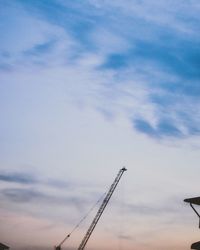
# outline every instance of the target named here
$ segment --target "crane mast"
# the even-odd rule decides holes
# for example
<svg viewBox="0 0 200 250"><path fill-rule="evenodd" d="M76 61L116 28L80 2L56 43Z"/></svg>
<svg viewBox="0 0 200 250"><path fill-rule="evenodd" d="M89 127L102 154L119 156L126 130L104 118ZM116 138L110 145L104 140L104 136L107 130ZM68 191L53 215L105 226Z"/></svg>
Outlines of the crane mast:
<svg viewBox="0 0 200 250"><path fill-rule="evenodd" d="M113 193L121 178L124 172L124 171L128 170L124 167L121 169L120 169L114 181L110 187L110 188L107 193L95 217L92 222L83 239L78 248L78 250L83 250L85 247L93 231L101 216L109 201Z"/></svg>

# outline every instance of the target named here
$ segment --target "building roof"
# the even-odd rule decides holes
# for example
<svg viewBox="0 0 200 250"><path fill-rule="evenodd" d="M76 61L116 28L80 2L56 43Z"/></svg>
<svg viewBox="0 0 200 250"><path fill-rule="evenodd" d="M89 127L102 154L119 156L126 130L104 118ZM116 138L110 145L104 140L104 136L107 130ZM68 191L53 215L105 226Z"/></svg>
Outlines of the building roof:
<svg viewBox="0 0 200 250"><path fill-rule="evenodd" d="M196 242L191 245L191 249L193 249L200 250L200 241L198 242Z"/></svg>
<svg viewBox="0 0 200 250"><path fill-rule="evenodd" d="M195 198L190 198L183 200L186 202L197 205L200 205L200 197L193 197Z"/></svg>
<svg viewBox="0 0 200 250"><path fill-rule="evenodd" d="M9 249L9 247L2 243L0 243L0 249Z"/></svg>

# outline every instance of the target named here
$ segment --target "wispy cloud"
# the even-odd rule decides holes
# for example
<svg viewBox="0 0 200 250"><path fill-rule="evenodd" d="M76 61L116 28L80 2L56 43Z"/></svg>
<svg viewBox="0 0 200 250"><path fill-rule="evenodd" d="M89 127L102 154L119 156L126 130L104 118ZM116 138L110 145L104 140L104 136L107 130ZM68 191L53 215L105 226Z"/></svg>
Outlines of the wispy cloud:
<svg viewBox="0 0 200 250"><path fill-rule="evenodd" d="M25 202L29 202L40 199L40 200L47 196L43 196L41 193L31 190L33 189L26 189L13 188L9 189L6 189L2 190L2 194L9 200L15 202L20 202L18 203Z"/></svg>
<svg viewBox="0 0 200 250"><path fill-rule="evenodd" d="M72 205L78 208L80 208L81 205L84 206L86 202L84 199L73 197L65 197L50 195L43 193L43 192L28 188L7 188L2 190L2 193L5 198L10 201L15 203L31 203L38 202L46 204L68 205Z"/></svg>
<svg viewBox="0 0 200 250"><path fill-rule="evenodd" d="M132 240L133 238L133 237L128 235L122 234L121 234L117 236L120 237L118 238L125 240Z"/></svg>
<svg viewBox="0 0 200 250"><path fill-rule="evenodd" d="M177 125L173 125L173 121L165 121L167 120L159 121L159 123L154 127L148 122L144 120L140 119L135 119L133 122L134 126L138 131L148 135L154 138L156 138L160 139L166 137L184 138L184 134L175 126Z"/></svg>
<svg viewBox="0 0 200 250"><path fill-rule="evenodd" d="M24 54L28 56L36 56L44 54L51 53L52 50L55 42L53 41L49 41L47 42L35 45L34 47L29 50L25 51Z"/></svg>
<svg viewBox="0 0 200 250"><path fill-rule="evenodd" d="M38 183L38 180L32 176L27 174L21 173L8 173L10 174L5 173L1 173L0 176L0 181L11 182L15 183L28 184L33 184Z"/></svg>
<svg viewBox="0 0 200 250"><path fill-rule="evenodd" d="M169 216L169 214L174 215L179 213L181 211L177 208L179 207L174 205L174 204L170 206L166 204L161 206L158 204L153 205L155 206L144 204L126 204L125 207L125 209L127 213L138 214L142 216L148 216L146 217L152 216L156 216L164 215L164 214Z"/></svg>
<svg viewBox="0 0 200 250"><path fill-rule="evenodd" d="M29 174L22 172L14 172L4 173L6 172L0 174L0 183L2 183L0 190L0 194L6 202L12 202L20 205L25 204L33 204L37 202L44 205L52 204L54 206L63 206L70 205L76 207L79 211L81 208L84 209L87 203L94 199L97 194L95 191L89 192L83 197L84 189L88 189L88 184L84 183L78 183L70 181L64 181L60 179L52 178L37 177L33 174Z"/></svg>
<svg viewBox="0 0 200 250"><path fill-rule="evenodd" d="M70 181L63 181L59 179L49 178L40 178L33 174L30 174L20 171L16 172L4 172L0 173L0 182L4 182L9 184L9 183L35 186L40 186L38 185L45 186L60 189L71 189L71 188L76 185L74 184Z"/></svg>
<svg viewBox="0 0 200 250"><path fill-rule="evenodd" d="M78 71L83 65L83 61L87 67L83 69L97 76L106 74L98 80L105 91L96 93L95 95L103 96L103 103L92 103L100 111L107 115L113 116L116 109L121 110L130 117L135 129L154 138L165 138L169 137L184 138L200 134L197 126L199 117L194 118L193 110L199 103L198 99L200 91L198 83L200 79L199 70L199 59L200 51L198 45L200 38L196 32L199 21L197 13L199 6L195 1L190 4L182 1L180 5L176 5L171 1L167 3L163 1L157 2L152 0L147 3L135 1L131 3L127 1L87 1L83 3L68 3L61 1L52 1L48 6L42 2L33 4L27 3L22 6L28 11L33 10L31 17L38 16L42 22L47 23L58 30L62 30L63 38L65 32L76 47L71 47L70 54L66 55L71 61ZM47 62L51 57L54 61L58 46L51 40L36 43L25 52L26 56L39 58L48 53ZM130 99L130 93L124 94L127 88L134 93L137 85L147 90L141 101L135 105L136 100L134 95ZM97 58L97 64L86 64L90 57ZM103 95L111 89L115 101L111 100L109 96ZM142 108L148 105L153 113L148 115L149 110ZM105 80L108 73L112 74L109 80ZM190 118L190 124L185 120L183 116ZM59 55L65 51L63 46ZM106 108L104 102L109 103ZM96 82L92 82L94 87ZM49 11L53 8L54 12Z"/></svg>

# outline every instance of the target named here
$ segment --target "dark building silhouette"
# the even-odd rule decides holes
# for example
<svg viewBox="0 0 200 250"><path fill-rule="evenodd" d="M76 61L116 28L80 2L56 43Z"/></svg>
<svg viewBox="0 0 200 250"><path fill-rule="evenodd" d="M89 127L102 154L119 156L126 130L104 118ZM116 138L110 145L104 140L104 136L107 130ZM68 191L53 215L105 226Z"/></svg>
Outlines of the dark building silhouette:
<svg viewBox="0 0 200 250"><path fill-rule="evenodd" d="M200 241L198 242L196 242L191 245L191 249L193 249L200 250Z"/></svg>
<svg viewBox="0 0 200 250"><path fill-rule="evenodd" d="M2 243L0 243L0 250L6 250L10 248Z"/></svg>
<svg viewBox="0 0 200 250"><path fill-rule="evenodd" d="M188 203L189 203L191 207L198 217L199 219L199 229L200 227L200 215L199 213L194 206L195 205L200 206L200 197L193 197L195 198L190 198L183 200ZM191 249L200 250L200 241L196 242L191 245Z"/></svg>

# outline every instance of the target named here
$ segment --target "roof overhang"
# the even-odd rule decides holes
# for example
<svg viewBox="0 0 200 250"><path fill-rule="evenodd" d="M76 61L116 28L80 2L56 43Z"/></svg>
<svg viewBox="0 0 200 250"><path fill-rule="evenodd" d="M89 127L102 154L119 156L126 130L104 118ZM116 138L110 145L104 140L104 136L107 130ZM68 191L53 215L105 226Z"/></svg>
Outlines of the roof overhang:
<svg viewBox="0 0 200 250"><path fill-rule="evenodd" d="M200 250L200 241L198 242L196 242L191 245L191 249L193 249Z"/></svg>
<svg viewBox="0 0 200 250"><path fill-rule="evenodd" d="M9 249L9 247L2 243L0 243L0 248L5 249Z"/></svg>
<svg viewBox="0 0 200 250"><path fill-rule="evenodd" d="M192 198L184 199L184 202L190 203L191 204L200 205L200 197L196 197Z"/></svg>

